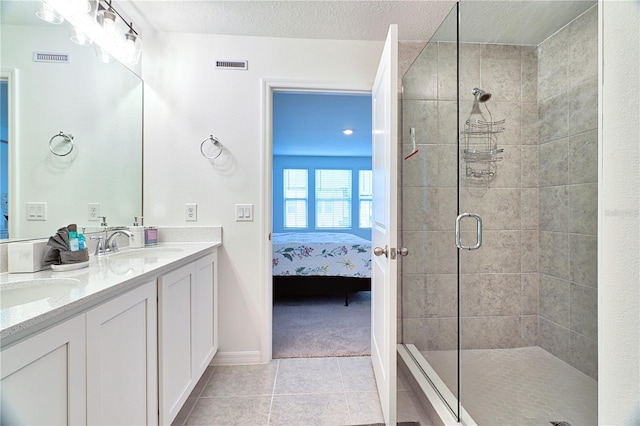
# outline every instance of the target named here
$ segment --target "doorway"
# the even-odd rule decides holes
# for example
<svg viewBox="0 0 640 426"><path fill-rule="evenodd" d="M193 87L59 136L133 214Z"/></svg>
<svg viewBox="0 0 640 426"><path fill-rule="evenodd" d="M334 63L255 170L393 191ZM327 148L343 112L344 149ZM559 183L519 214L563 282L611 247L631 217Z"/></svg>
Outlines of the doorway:
<svg viewBox="0 0 640 426"><path fill-rule="evenodd" d="M370 354L370 274L371 252L370 246L371 224L371 94L339 91L278 90L273 93L272 138L272 253L273 329L272 358L284 358L342 356L364 356Z"/></svg>
<svg viewBox="0 0 640 426"><path fill-rule="evenodd" d="M9 236L9 144L10 137L9 136L10 127L9 118L9 79L3 74L0 80L0 208L1 212L0 217L0 239L7 239Z"/></svg>

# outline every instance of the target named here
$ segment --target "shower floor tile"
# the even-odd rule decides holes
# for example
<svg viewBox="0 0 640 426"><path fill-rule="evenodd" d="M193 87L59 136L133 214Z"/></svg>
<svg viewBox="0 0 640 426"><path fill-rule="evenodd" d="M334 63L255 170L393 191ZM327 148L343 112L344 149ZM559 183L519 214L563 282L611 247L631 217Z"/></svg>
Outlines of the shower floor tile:
<svg viewBox="0 0 640 426"><path fill-rule="evenodd" d="M549 425L551 421L565 421L574 426L597 425L597 382L539 347L527 347L525 348L481 350L465 350L461 352L461 382L462 404L478 425ZM422 351L423 356L437 372L453 392L457 381L455 376L457 356L455 351Z"/></svg>

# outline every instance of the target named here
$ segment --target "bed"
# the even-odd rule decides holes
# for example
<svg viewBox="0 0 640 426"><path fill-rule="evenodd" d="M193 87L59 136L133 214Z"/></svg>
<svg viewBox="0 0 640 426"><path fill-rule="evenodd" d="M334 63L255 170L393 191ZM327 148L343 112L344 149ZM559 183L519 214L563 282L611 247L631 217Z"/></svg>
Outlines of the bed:
<svg viewBox="0 0 640 426"><path fill-rule="evenodd" d="M371 242L355 235L344 233L274 233L272 240L272 270L274 289L274 296L283 295L319 294L341 292L345 293L345 305L348 305L348 293L359 291L370 291L371 265Z"/></svg>

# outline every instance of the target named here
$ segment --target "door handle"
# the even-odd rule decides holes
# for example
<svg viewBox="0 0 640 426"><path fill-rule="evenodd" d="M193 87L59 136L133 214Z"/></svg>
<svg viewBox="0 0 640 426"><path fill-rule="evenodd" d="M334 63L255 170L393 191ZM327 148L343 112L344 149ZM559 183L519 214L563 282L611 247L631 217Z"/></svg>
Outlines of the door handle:
<svg viewBox="0 0 640 426"><path fill-rule="evenodd" d="M455 237L456 245L459 249L468 250L475 250L479 248L482 244L482 220L480 216L476 214L470 213L462 213L456 218L455 229ZM476 240L476 244L473 246L464 246L461 241L461 233L460 226L461 220L465 217L472 217L476 219L476 229L477 233Z"/></svg>
<svg viewBox="0 0 640 426"><path fill-rule="evenodd" d="M378 256L385 255L385 257L388 257L388 246L384 246L386 247L384 249L380 247L375 247L373 251L374 255Z"/></svg>
<svg viewBox="0 0 640 426"><path fill-rule="evenodd" d="M408 249L403 247L398 249L392 248L389 250L388 246L385 246L385 248L375 247L373 251L374 255L379 256L383 255L384 253L385 257L387 257L391 254L391 259L396 259L396 254L400 255L401 256L406 256L410 253Z"/></svg>

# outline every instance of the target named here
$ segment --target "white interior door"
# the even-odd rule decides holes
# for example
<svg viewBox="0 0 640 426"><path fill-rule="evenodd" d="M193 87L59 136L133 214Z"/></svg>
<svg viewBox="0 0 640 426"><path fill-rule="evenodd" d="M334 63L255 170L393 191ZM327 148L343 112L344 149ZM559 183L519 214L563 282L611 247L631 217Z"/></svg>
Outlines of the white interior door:
<svg viewBox="0 0 640 426"><path fill-rule="evenodd" d="M372 358L383 414L387 425L396 425L396 380L397 290L397 144L398 98L397 82L398 66L398 48L397 25L391 25L387 37L372 90L372 116L373 210L372 242L374 249L372 264L372 297L371 346Z"/></svg>

